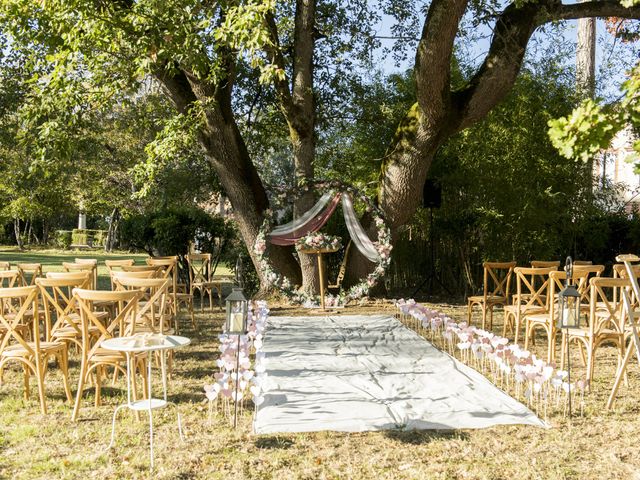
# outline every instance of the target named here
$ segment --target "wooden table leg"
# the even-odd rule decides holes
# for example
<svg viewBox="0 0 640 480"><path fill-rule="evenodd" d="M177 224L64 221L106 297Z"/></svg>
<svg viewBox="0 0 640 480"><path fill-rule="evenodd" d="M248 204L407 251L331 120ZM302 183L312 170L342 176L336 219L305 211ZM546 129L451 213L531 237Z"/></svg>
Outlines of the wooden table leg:
<svg viewBox="0 0 640 480"><path fill-rule="evenodd" d="M319 271L320 293L321 310L323 311L325 310L324 287L324 270L322 258L322 254L318 253L317 256L318 267Z"/></svg>

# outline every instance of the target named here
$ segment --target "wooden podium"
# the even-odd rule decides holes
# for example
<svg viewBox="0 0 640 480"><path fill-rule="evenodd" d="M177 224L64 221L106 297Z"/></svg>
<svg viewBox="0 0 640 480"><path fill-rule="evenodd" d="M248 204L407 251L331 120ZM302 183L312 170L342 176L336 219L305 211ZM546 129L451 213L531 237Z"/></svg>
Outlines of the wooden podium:
<svg viewBox="0 0 640 480"><path fill-rule="evenodd" d="M319 271L320 291L321 312L327 312L325 305L325 296L324 292L325 288L325 275L323 257L324 254L337 252L340 248L327 248L323 249L299 249L298 252L305 254L316 255L317 259L318 267Z"/></svg>

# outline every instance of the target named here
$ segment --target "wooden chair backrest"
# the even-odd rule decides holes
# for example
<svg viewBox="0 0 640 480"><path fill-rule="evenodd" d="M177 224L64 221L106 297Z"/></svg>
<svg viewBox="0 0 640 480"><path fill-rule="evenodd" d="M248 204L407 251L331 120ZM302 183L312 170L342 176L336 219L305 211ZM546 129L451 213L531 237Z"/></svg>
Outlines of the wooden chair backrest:
<svg viewBox="0 0 640 480"><path fill-rule="evenodd" d="M516 274L516 297L514 303L519 306L520 311L530 307L540 307L549 308L548 288L550 280L549 273L556 271L556 267L517 267L513 270Z"/></svg>
<svg viewBox="0 0 640 480"><path fill-rule="evenodd" d="M90 263L81 263L63 262L62 265L66 273L67 272L86 272L90 274L91 278L91 283L89 288L93 289L97 288L96 281L97 283L97 265Z"/></svg>
<svg viewBox="0 0 640 480"><path fill-rule="evenodd" d="M598 276L604 271L604 266L600 269L591 269L579 267L574 267L572 282L576 287L581 296L581 302L589 305L589 297L590 293L589 284L589 280L592 273ZM554 304L557 305L558 299L558 295L565 287L567 276L566 272L562 270L558 271L553 271L549 273L550 280L549 285L549 298L553 300Z"/></svg>
<svg viewBox="0 0 640 480"><path fill-rule="evenodd" d="M101 343L105 340L119 336L126 336L135 334L135 322L139 299L142 293L138 290L106 291L79 289L74 289L73 294L76 296L80 312L82 332L83 358L91 358L100 347ZM111 316L106 323L96 317L93 307L95 301L118 303L117 314ZM88 333L91 326L95 327L100 334L99 338L94 342Z"/></svg>
<svg viewBox="0 0 640 480"><path fill-rule="evenodd" d="M87 288L91 283L91 277L90 272L82 272L78 273L68 273L67 275L59 276L48 274L46 278L40 278L36 279L36 283L39 288L40 295L42 299L45 313L45 324L46 328L45 337L49 342L52 335L56 330L68 325L73 327L79 335L82 333L81 328L70 314L78 314L77 300L73 292L75 288ZM52 314L55 312L55 322Z"/></svg>
<svg viewBox="0 0 640 480"><path fill-rule="evenodd" d="M627 278L627 272L624 264L613 264L613 278ZM631 266L636 278L640 278L640 264Z"/></svg>
<svg viewBox="0 0 640 480"><path fill-rule="evenodd" d="M10 267L10 262L6 261L0 261L0 270L10 270L11 266Z"/></svg>
<svg viewBox="0 0 640 480"><path fill-rule="evenodd" d="M531 267L534 268L542 268L555 267L556 269L560 267L560 261L548 261L532 260L531 263Z"/></svg>
<svg viewBox="0 0 640 480"><path fill-rule="evenodd" d="M75 258L74 261L77 264L85 264L92 265L94 266L93 275L94 279L93 280L93 284L94 288L97 288L98 282L98 261L97 259L89 258Z"/></svg>
<svg viewBox="0 0 640 480"><path fill-rule="evenodd" d="M20 278L21 278L19 270L2 270L0 273L0 288L10 288L18 286L20 283Z"/></svg>
<svg viewBox="0 0 640 480"><path fill-rule="evenodd" d="M211 261L212 255L208 253L202 254L191 254L187 255L187 259L190 283L197 283L202 282L204 283L212 281Z"/></svg>
<svg viewBox="0 0 640 480"><path fill-rule="evenodd" d="M157 271L149 270L147 271L137 271L133 272L117 271L113 271L111 274L111 279L114 286L115 291L115 281L122 278L129 278L144 279L157 278Z"/></svg>
<svg viewBox="0 0 640 480"><path fill-rule="evenodd" d="M33 356L39 361L40 339L40 325L38 313L38 286L23 286L25 287L0 288L0 303L3 307L0 311L0 325L3 331L0 346L0 355L12 340L21 345L29 354ZM31 325L33 340L29 343L23 335L24 329L17 328L22 325Z"/></svg>
<svg viewBox="0 0 640 480"><path fill-rule="evenodd" d="M134 259L124 259L122 260L105 260L105 265L109 273L110 280L111 284L111 289L114 290L115 286L114 287L112 275L114 271L121 271L123 267L129 267L134 265Z"/></svg>
<svg viewBox="0 0 640 480"><path fill-rule="evenodd" d="M593 263L592 261L584 260L573 260L573 265L576 266L583 266L592 265Z"/></svg>
<svg viewBox="0 0 640 480"><path fill-rule="evenodd" d="M136 278L124 276L118 276L113 279L117 290L137 290L142 292L139 301L144 301L143 305L139 307L136 316L140 323L144 323L148 327L154 332L159 333L163 333L166 325L167 304L166 299L171 281L170 279L158 278Z"/></svg>
<svg viewBox="0 0 640 480"><path fill-rule="evenodd" d="M614 296L614 291L630 286L629 280L625 278L618 278L598 277L590 279L590 298L589 329L591 336L595 336L604 329L609 329L619 332L624 332L624 321L622 307L623 303L618 296Z"/></svg>
<svg viewBox="0 0 640 480"><path fill-rule="evenodd" d="M511 280L516 263L517 262L513 261L511 262L483 262L483 268L484 272L483 279L483 295L486 302L487 296L501 296L509 299Z"/></svg>
<svg viewBox="0 0 640 480"><path fill-rule="evenodd" d="M178 276L178 256L172 256L170 257L151 257L146 259L146 263L150 266L163 269L160 277L171 280L170 287L171 294L177 292Z"/></svg>
<svg viewBox="0 0 640 480"><path fill-rule="evenodd" d="M23 286L31 286L35 285L35 279L43 275L42 265L39 263L17 263L17 268L20 273L20 281Z"/></svg>
<svg viewBox="0 0 640 480"><path fill-rule="evenodd" d="M74 261L75 263L80 264L88 264L97 266L98 264L98 260L93 258L75 258Z"/></svg>
<svg viewBox="0 0 640 480"><path fill-rule="evenodd" d="M163 266L137 265L132 265L130 266L121 266L121 270L125 272L147 272L149 271L154 272L157 274L163 271Z"/></svg>

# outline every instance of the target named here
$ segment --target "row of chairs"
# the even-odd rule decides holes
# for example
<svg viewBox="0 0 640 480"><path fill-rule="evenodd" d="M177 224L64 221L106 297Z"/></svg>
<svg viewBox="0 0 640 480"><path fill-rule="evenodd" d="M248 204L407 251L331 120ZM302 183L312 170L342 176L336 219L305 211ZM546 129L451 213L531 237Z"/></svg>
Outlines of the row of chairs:
<svg viewBox="0 0 640 480"><path fill-rule="evenodd" d="M179 291L177 280L177 257L148 258L145 265L135 265L133 260L105 261L110 273L111 291L97 290L97 261L77 262L63 265L65 272L50 272L43 276L41 265L31 264L21 268L0 271L0 367L0 382L6 365L13 362L21 365L24 371L25 397L29 396L29 378L34 375L37 380L41 411L47 413L44 385L50 359L55 359L61 372L66 396L71 401L68 362L70 348L74 348L80 355L80 372L72 418L77 419L83 392L91 379L96 389L95 399L96 407L101 403L100 387L108 369L113 369L114 382L119 373L126 373L123 365L127 358L122 353L106 351L100 347L101 341L118 336L126 336L141 332L169 334L178 332L177 312L181 302L188 305L194 329L193 300L193 288L206 288L207 272L197 267L191 276L192 290L188 293ZM139 356L129 368L142 372L144 395L148 391L144 382L144 358Z"/></svg>
<svg viewBox="0 0 640 480"><path fill-rule="evenodd" d="M484 310L483 323L487 317L492 328L493 308L501 304L504 308L503 336L510 330L516 344L519 340L520 327L524 327L524 345L526 350L533 341L536 330L542 330L547 336L547 362L556 362L556 348L558 305L558 294L565 284L567 272L558 270L559 262L544 266L516 267L514 262L489 263L485 264L485 278L484 295L468 298L469 321L471 321L471 310L477 304ZM621 362L630 333L622 306L621 289L630 285L623 264L613 265L613 277L602 277L605 267L601 265L592 265L588 262L574 262L573 279L581 296L582 309L584 320L582 328L562 332L560 364L563 369L566 349L571 342L579 344L589 381L593 376L596 349L602 344L611 343L618 348L618 362ZM516 275L516 290L513 295L509 291L511 274ZM636 276L640 276L640 267L635 270Z"/></svg>

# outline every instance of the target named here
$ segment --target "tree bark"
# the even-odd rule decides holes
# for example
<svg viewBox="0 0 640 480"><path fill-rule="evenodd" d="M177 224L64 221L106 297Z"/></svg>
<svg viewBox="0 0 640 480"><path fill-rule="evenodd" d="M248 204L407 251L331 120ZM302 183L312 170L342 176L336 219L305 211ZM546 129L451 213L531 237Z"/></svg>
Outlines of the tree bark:
<svg viewBox="0 0 640 480"><path fill-rule="evenodd" d="M275 80L275 88L280 107L288 125L294 165L295 180L298 185L314 179L314 163L316 142L315 133L315 109L313 77L315 0L296 0L292 80L282 78ZM319 293L319 277L316 259L311 255L299 254L302 282L302 288L309 293ZM282 71L286 71L286 65L280 46L278 30L273 14L266 17L266 25L270 35L270 43L264 48L271 61ZM312 192L308 192L294 202L294 217L298 217L311 208L316 200Z"/></svg>
<svg viewBox="0 0 640 480"><path fill-rule="evenodd" d="M14 233L17 245L20 250L24 250L24 246L22 237L20 229L20 222L19 218L14 218Z"/></svg>
<svg viewBox="0 0 640 480"><path fill-rule="evenodd" d="M593 98L595 91L595 53L596 31L596 22L594 18L584 18L578 20L578 25L576 55L576 85L579 95L585 98Z"/></svg>
<svg viewBox="0 0 640 480"><path fill-rule="evenodd" d="M158 79L163 86L179 112L186 113L198 100L206 103L203 124L198 133L198 140L218 177L233 208L233 215L260 278L262 288L266 288L269 283L260 270L253 246L264 218L263 213L269 205L265 189L249 156L246 146L235 121L231 107L231 92L233 83L231 77L217 87L201 81L185 72L180 71L172 75L157 75ZM271 262L276 270L291 279L292 283L300 282L300 271L290 248L270 246Z"/></svg>

